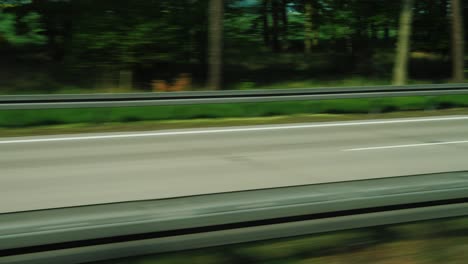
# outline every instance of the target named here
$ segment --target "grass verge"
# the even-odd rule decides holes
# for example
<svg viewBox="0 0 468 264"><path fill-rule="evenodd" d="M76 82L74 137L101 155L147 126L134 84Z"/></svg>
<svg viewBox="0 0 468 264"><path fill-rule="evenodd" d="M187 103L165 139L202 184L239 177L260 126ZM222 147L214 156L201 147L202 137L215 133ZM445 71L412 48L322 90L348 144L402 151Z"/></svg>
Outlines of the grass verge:
<svg viewBox="0 0 468 264"><path fill-rule="evenodd" d="M120 132L143 131L169 129L200 128L205 127L237 126L248 125L280 124L310 122L341 121L391 118L454 115L468 115L468 109L447 109L449 110L425 111L397 112L381 114L376 113L372 114L300 114L285 116L242 118L228 118L206 119L178 120L149 121L127 122L126 123L116 122L95 124L91 123L84 123L57 125L51 125L24 127L4 128L0 128L0 137L10 137L23 136L44 135L86 133L109 132Z"/></svg>
<svg viewBox="0 0 468 264"><path fill-rule="evenodd" d="M70 109L18 110L0 110L0 136L19 136L45 134L145 130L221 126L249 125L323 121L333 121L376 118L389 118L413 116L464 114L468 113L468 109L460 109L468 106L468 95L456 96L424 97L409 97L374 99L348 99L313 101L299 101L256 103L164 106L108 108Z"/></svg>

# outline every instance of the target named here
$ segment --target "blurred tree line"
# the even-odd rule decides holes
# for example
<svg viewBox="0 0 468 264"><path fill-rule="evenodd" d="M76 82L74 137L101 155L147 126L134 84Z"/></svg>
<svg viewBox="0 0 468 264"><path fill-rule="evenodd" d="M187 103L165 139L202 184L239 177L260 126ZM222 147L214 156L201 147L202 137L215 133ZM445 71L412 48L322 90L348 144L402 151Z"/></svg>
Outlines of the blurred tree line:
<svg viewBox="0 0 468 264"><path fill-rule="evenodd" d="M327 81L358 77L364 80L380 80L384 83L406 84L409 77L429 82L464 81L464 31L467 21L462 18L468 13L468 2L457 0L402 0L398 1L372 0L164 0L1 0L0 5L0 89L6 91L57 90L68 87L72 89L118 87L122 89L154 89L180 85L179 89L219 89L234 88L245 89L278 84L286 87L295 82L299 85L314 85L303 80L315 80L319 86Z"/></svg>

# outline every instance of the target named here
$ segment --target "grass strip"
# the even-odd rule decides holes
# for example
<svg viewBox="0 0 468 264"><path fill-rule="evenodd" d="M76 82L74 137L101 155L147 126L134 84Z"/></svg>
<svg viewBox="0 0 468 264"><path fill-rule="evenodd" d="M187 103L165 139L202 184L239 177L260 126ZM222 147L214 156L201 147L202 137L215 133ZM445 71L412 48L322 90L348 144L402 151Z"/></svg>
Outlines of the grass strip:
<svg viewBox="0 0 468 264"><path fill-rule="evenodd" d="M250 103L217 104L195 105L154 106L138 107L100 108L66 109L17 110L0 110L0 127L23 127L64 124L121 122L123 123L139 121L160 120L185 120L205 118L234 118L257 117L266 117L299 114L352 114L375 113L384 113L400 111L409 111L433 109L443 109L468 106L468 95L461 96L421 97L408 97L373 99L349 99L327 100Z"/></svg>
<svg viewBox="0 0 468 264"><path fill-rule="evenodd" d="M24 110L0 110L0 136L10 136L36 134L72 133L77 132L125 131L156 129L181 128L220 126L265 124L322 121L334 121L373 118L389 117L420 116L439 114L465 114L466 111L452 108L463 108L468 107L468 95L453 95L449 96L429 97L406 97L371 99L349 99L275 102L189 105L131 107L109 108L59 109ZM435 112L430 110L445 110Z"/></svg>
<svg viewBox="0 0 468 264"><path fill-rule="evenodd" d="M457 115L468 115L468 108L461 108L459 109L436 110L426 111L414 111L383 113L361 114L299 114L283 116L243 118L227 118L205 119L175 120L149 121L126 122L94 123L83 123L18 127L0 128L0 137L11 137L26 136L45 135L68 134L87 133L110 132L155 131L153 130L174 129L199 128L239 126L257 125L276 124L341 121L396 118L436 116Z"/></svg>

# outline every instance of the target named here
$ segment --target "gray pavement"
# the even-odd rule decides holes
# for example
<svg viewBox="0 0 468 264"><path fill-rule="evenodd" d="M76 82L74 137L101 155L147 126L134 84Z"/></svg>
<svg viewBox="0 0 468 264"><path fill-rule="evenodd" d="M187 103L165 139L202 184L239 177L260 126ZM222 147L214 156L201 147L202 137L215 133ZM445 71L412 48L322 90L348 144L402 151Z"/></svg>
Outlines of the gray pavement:
<svg viewBox="0 0 468 264"><path fill-rule="evenodd" d="M468 170L468 117L439 117L432 118L332 123L283 125L233 128L178 130L159 132L92 134L0 139L0 212L9 212L125 201L163 198L287 186L440 172Z"/></svg>

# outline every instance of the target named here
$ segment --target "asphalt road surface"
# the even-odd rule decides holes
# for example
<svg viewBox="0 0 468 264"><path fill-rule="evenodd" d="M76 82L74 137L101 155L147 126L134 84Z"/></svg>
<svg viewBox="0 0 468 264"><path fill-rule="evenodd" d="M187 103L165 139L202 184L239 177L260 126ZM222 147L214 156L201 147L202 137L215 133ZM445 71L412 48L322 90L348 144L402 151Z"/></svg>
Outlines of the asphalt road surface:
<svg viewBox="0 0 468 264"><path fill-rule="evenodd" d="M90 134L12 138L0 138L0 213L135 200L151 199L255 189L385 177L452 171L468 170L468 116L448 116L443 117L300 124L160 131L151 132Z"/></svg>

